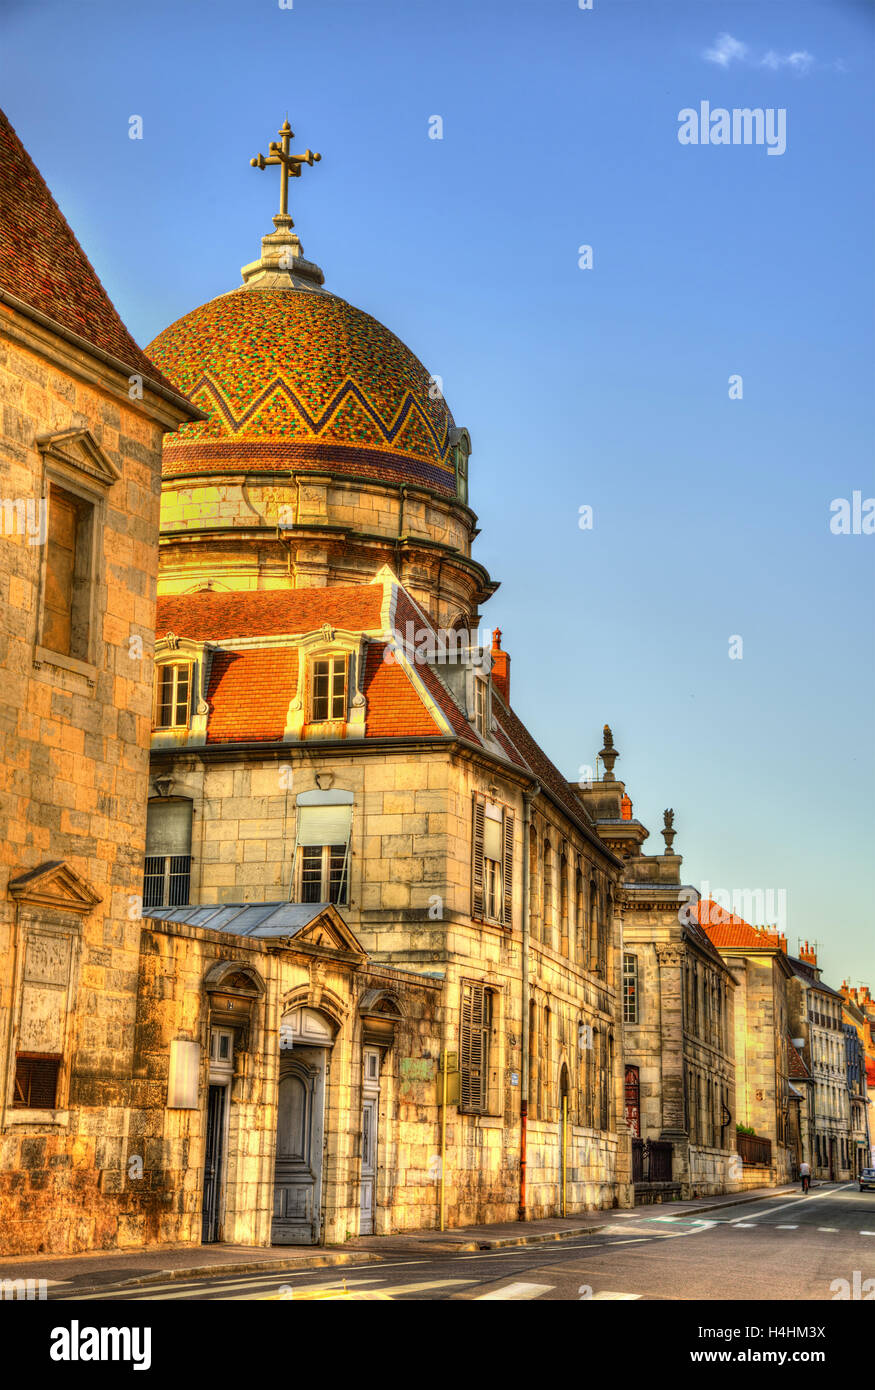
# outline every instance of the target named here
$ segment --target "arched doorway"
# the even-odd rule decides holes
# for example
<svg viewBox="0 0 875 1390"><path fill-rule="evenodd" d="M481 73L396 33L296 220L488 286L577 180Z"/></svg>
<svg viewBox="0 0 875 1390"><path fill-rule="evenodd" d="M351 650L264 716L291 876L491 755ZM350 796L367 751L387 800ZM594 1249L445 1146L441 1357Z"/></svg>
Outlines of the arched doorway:
<svg viewBox="0 0 875 1390"><path fill-rule="evenodd" d="M272 1244L316 1244L320 1241L325 1085L328 1051L334 1042L335 1026L324 1013L301 1006L283 1017L280 1032L280 1053Z"/></svg>

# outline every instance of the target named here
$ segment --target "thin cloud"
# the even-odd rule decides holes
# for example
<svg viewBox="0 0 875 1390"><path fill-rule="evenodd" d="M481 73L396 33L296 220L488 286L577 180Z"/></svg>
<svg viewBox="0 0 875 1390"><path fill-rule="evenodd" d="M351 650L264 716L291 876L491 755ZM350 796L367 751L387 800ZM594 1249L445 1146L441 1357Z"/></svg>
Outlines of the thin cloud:
<svg viewBox="0 0 875 1390"><path fill-rule="evenodd" d="M703 51L702 57L726 70L734 63L777 71L787 69L800 76L809 72L815 65L815 57L805 50L796 50L783 54L771 49L759 57L752 53L747 44L724 32L718 35L711 47ZM834 65L836 70L843 71L845 66L839 62Z"/></svg>
<svg viewBox="0 0 875 1390"><path fill-rule="evenodd" d="M813 55L805 51L795 51L786 55L780 55L771 50L762 58L760 65L775 70L787 67L800 74L807 72L814 63Z"/></svg>
<svg viewBox="0 0 875 1390"><path fill-rule="evenodd" d="M722 33L717 37L712 48L705 50L703 57L707 60L715 63L722 67L727 68L733 60L743 60L747 53L747 46L736 39L728 33Z"/></svg>

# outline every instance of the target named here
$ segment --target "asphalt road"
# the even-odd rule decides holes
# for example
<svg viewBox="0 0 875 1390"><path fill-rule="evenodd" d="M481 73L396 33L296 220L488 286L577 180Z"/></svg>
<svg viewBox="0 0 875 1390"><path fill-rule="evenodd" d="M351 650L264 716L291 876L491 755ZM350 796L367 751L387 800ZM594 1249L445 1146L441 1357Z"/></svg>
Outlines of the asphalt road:
<svg viewBox="0 0 875 1390"><path fill-rule="evenodd" d="M555 1243L463 1254L447 1253L283 1274L242 1274L91 1294L87 1301L322 1300L347 1293L357 1299L526 1301L531 1300L834 1300L844 1278L851 1293L875 1276L875 1191L860 1193L855 1184L822 1184L804 1197L782 1193L758 1202L720 1207L718 1218L672 1216L670 1206L606 1213L606 1225L600 1233ZM48 1297L64 1302L60 1288Z"/></svg>

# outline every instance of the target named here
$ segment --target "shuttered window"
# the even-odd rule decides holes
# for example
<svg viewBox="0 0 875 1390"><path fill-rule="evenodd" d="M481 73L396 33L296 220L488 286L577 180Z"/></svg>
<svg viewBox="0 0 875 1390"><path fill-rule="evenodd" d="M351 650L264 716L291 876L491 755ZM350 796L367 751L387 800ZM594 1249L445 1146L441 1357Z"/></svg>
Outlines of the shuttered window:
<svg viewBox="0 0 875 1390"><path fill-rule="evenodd" d="M347 905L349 896L349 851L352 815L352 793L340 791L302 793L297 800L297 825L295 850L298 880L298 901L309 903L331 903Z"/></svg>
<svg viewBox="0 0 875 1390"><path fill-rule="evenodd" d="M147 815L147 828L143 899L145 908L163 906L179 906L188 904L190 895L192 804L189 799L149 801Z"/></svg>
<svg viewBox="0 0 875 1390"><path fill-rule="evenodd" d="M62 1058L57 1055L30 1053L17 1053L16 1060L13 1107L37 1109L54 1109L57 1101L57 1086Z"/></svg>
<svg viewBox="0 0 875 1390"><path fill-rule="evenodd" d="M511 811L487 800L475 792L473 803L472 858L472 917L476 920L488 920L508 927L512 927L513 839L514 817Z"/></svg>
<svg viewBox="0 0 875 1390"><path fill-rule="evenodd" d="M460 1109L468 1113L483 1114L487 1109L489 1050L492 1021L492 991L477 983L463 982L461 996L460 1041Z"/></svg>

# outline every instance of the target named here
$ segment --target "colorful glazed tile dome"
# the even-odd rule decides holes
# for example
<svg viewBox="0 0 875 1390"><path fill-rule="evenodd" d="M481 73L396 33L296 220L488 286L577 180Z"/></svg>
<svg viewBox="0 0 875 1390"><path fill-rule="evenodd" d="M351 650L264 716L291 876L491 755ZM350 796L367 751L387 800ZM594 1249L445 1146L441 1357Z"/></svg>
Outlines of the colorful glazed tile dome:
<svg viewBox="0 0 875 1390"><path fill-rule="evenodd" d="M449 411L422 364L400 340L374 318L322 289L319 269L301 259L300 244L286 233L281 239L296 259L293 271L283 271L268 237L262 260L244 268L245 285L190 312L159 334L146 350L161 372L210 417L164 437L164 477L210 473L317 471L420 484L447 495L456 495L455 448L459 435Z"/></svg>

